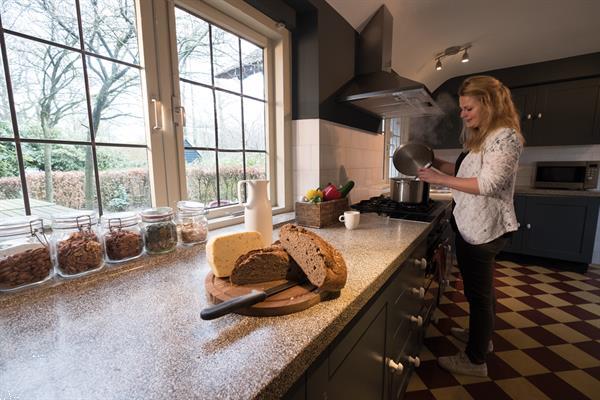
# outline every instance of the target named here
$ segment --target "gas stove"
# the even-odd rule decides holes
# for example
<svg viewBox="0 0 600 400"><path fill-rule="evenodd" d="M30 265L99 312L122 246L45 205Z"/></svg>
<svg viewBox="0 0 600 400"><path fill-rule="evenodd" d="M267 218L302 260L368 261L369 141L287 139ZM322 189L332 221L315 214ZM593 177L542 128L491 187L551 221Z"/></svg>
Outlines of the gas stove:
<svg viewBox="0 0 600 400"><path fill-rule="evenodd" d="M363 213L374 212L380 215L385 215L391 218L424 222L430 222L434 221L443 209L443 202L431 200L425 203L412 204L406 203L401 203L393 200L388 197L383 196L373 197L367 200L363 200L358 203L350 207Z"/></svg>

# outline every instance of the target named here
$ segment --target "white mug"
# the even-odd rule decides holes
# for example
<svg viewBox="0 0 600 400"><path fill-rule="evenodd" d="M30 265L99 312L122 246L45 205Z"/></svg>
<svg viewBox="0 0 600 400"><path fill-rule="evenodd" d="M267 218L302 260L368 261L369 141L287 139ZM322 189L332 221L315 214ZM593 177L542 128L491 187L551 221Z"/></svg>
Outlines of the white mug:
<svg viewBox="0 0 600 400"><path fill-rule="evenodd" d="M345 211L343 215L339 216L339 220L340 222L344 222L346 229L352 230L357 228L359 224L360 218L360 212L358 211Z"/></svg>

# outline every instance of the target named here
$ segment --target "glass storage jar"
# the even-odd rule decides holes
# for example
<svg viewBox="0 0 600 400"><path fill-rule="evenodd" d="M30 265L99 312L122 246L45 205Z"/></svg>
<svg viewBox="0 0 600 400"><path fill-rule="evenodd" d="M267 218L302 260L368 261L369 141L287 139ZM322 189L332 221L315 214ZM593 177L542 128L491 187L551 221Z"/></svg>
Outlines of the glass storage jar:
<svg viewBox="0 0 600 400"><path fill-rule="evenodd" d="M192 201L179 201L177 204L178 211L176 220L179 242L183 245L189 246L197 244L205 243L207 239L208 229L207 212L204 207L203 203Z"/></svg>
<svg viewBox="0 0 600 400"><path fill-rule="evenodd" d="M173 209L170 207L160 207L147 209L141 212L143 235L144 236L145 248L148 254L161 254L170 252L176 249L177 241L177 233L176 226L173 220Z"/></svg>
<svg viewBox="0 0 600 400"><path fill-rule="evenodd" d="M102 244L98 235L98 219L95 211L91 210L82 210L58 215L52 218L52 249L56 262L57 270L60 275L64 277L78 277L101 269L104 265Z"/></svg>
<svg viewBox="0 0 600 400"><path fill-rule="evenodd" d="M0 222L0 291L12 291L41 283L51 278L54 272L49 243L44 233L43 219L34 216L26 217L11 217Z"/></svg>
<svg viewBox="0 0 600 400"><path fill-rule="evenodd" d="M109 263L119 263L135 259L139 257L143 254L144 244L139 215L133 212L121 212L102 216L101 221L103 243L105 252L105 261Z"/></svg>

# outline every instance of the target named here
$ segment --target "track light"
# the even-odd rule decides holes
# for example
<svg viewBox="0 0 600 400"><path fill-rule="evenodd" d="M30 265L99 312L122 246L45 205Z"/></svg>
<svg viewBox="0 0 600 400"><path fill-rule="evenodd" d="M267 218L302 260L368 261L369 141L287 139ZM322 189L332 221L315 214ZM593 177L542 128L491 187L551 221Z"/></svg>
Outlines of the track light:
<svg viewBox="0 0 600 400"><path fill-rule="evenodd" d="M463 63L465 63L469 62L469 56L467 50L468 49L465 49L461 59L462 64Z"/></svg>
<svg viewBox="0 0 600 400"><path fill-rule="evenodd" d="M446 57L458 54L458 53L463 52L461 59L461 63L466 63L470 61L470 58L468 53L468 49L470 49L472 45L469 43L462 46L452 46L447 48L442 52L438 53L434 58L436 61L435 65L435 69L438 71L442 69L442 64L441 60Z"/></svg>

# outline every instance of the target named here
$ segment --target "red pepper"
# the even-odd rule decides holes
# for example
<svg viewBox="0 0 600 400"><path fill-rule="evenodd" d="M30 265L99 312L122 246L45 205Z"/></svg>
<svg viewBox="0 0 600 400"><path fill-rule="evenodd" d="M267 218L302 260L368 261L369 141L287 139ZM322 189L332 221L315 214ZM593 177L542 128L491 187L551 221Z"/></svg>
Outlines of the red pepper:
<svg viewBox="0 0 600 400"><path fill-rule="evenodd" d="M341 192L338 190L336 186L330 183L329 182L328 186L323 189L323 196L325 201L331 200L340 199L342 196Z"/></svg>

